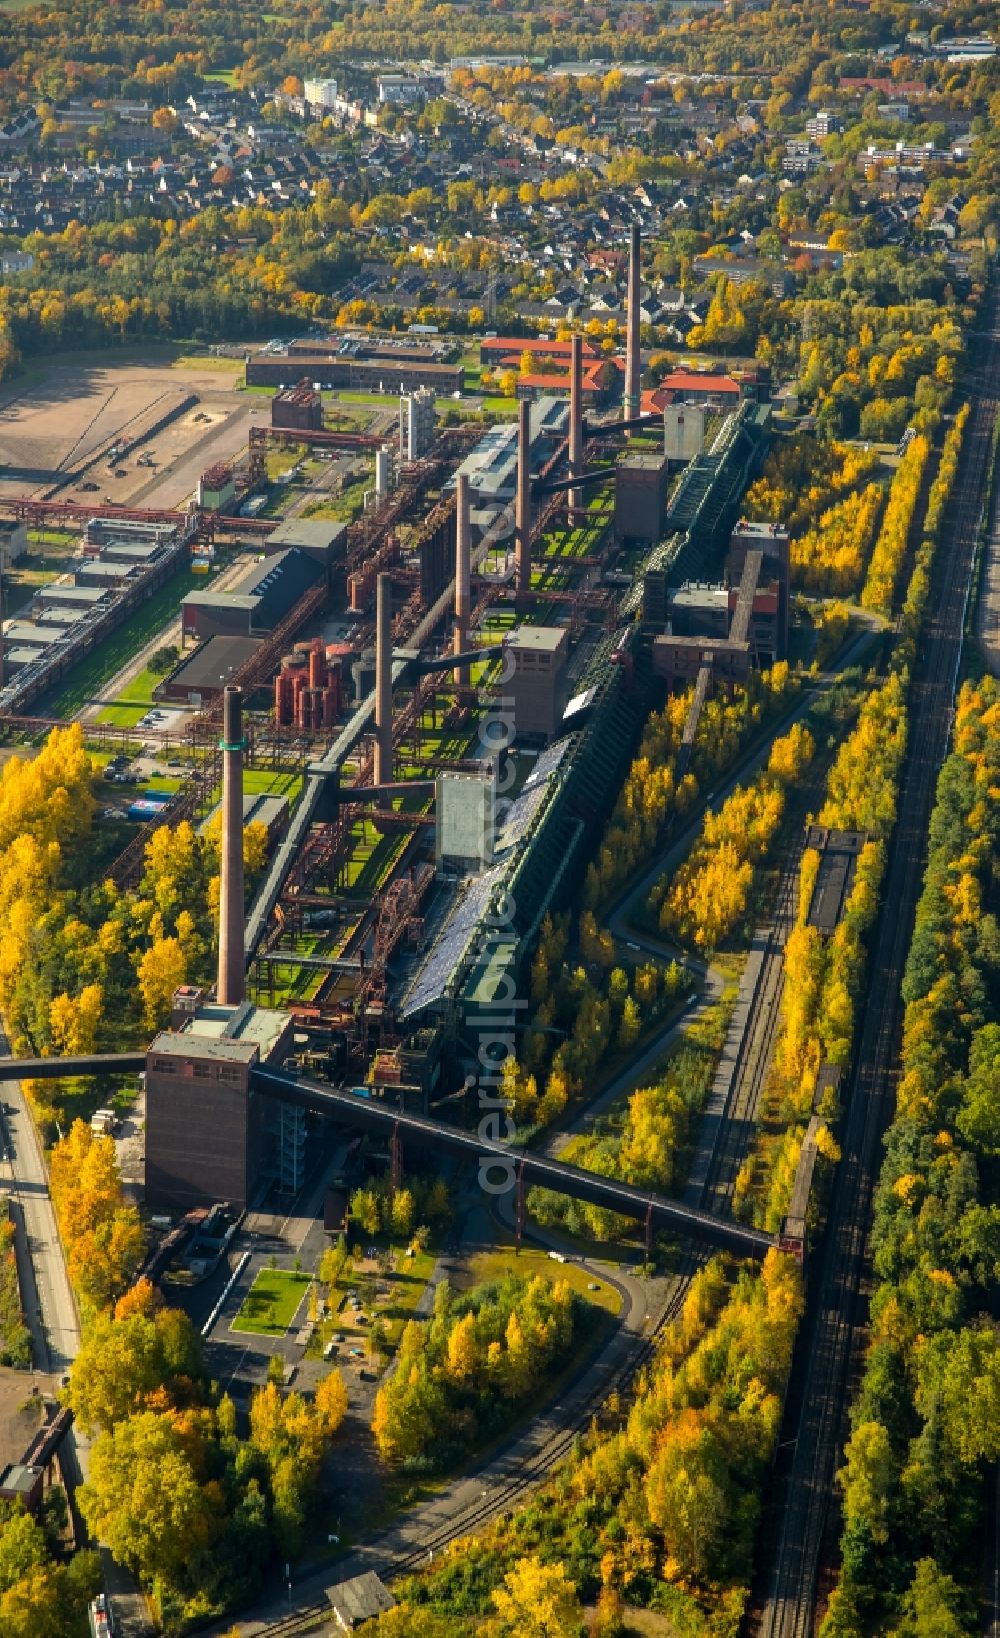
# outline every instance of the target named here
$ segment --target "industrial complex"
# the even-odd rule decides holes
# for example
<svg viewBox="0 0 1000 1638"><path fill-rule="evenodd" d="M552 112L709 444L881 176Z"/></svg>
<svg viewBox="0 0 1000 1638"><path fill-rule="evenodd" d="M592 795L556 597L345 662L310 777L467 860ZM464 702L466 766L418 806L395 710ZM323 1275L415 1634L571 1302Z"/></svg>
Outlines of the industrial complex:
<svg viewBox="0 0 1000 1638"><path fill-rule="evenodd" d="M192 770L175 795L132 804L149 824L132 837L114 873L135 880L148 830L169 819L218 811L221 780L222 872L218 985L177 993L170 1029L152 1041L146 1063L145 1198L158 1211L294 1197L345 1103L330 1104L334 1088L364 1087L368 1118L424 1119L476 1073L476 1039L501 998L515 993L545 915L572 902L653 700L675 681L703 677L695 702L786 653L789 616L787 536L738 522L740 500L766 449L769 409L748 397L723 410L676 400L644 412L639 388L638 235L633 234L625 357L606 361L577 336L556 346L567 371L522 394L515 419L438 429L434 395L456 384L433 339L298 344L264 350L247 369L248 384L276 386L268 424L253 423L241 458L206 469L184 514L84 506L55 494L13 503L9 535L52 522L81 528L73 567L3 625L0 717L10 729L44 722L44 703L90 648L175 574L203 576L180 596L175 660L157 683L142 731L151 745L182 750ZM374 485L353 522L293 511L265 517L255 500L283 449L374 472ZM322 390L376 382L400 393L398 437L326 427ZM293 799L243 795L243 770L266 760L298 771ZM240 837L251 818L265 823L270 860L246 908ZM301 1061L325 1065L326 1096L291 1096L279 1078ZM379 862L361 888L360 856ZM512 342L483 343L501 361Z"/></svg>

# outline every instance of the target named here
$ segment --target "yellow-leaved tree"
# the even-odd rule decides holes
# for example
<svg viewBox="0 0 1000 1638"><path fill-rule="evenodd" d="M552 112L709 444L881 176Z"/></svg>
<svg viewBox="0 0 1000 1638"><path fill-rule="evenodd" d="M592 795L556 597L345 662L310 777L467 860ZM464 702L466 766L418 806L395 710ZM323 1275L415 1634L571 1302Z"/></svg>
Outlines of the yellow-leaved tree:
<svg viewBox="0 0 1000 1638"><path fill-rule="evenodd" d="M164 1023L169 1015L171 1000L177 988L185 983L187 975L187 957L178 937L158 937L141 956L138 968L139 987L143 1002L146 1026L152 1029Z"/></svg>
<svg viewBox="0 0 1000 1638"><path fill-rule="evenodd" d="M493 1592L492 1599L503 1625L502 1634L518 1638L578 1638L583 1622L583 1611L575 1587L561 1564L544 1564L536 1556L519 1559L505 1578L503 1586Z"/></svg>

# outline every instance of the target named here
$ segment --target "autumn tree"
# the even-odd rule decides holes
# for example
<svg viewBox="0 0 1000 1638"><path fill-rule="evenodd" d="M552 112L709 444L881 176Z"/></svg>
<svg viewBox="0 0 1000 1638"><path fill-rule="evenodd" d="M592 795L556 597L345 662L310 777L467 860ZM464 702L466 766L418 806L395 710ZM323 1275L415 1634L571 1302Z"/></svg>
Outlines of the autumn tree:
<svg viewBox="0 0 1000 1638"><path fill-rule="evenodd" d="M210 1545L221 1529L220 1499L215 1488L201 1484L188 1445L172 1415L146 1411L120 1422L112 1431L100 1434L92 1448L88 1481L78 1493L81 1513L94 1539L106 1543L116 1558L148 1582L160 1575L171 1585L181 1579L186 1563Z"/></svg>
<svg viewBox="0 0 1000 1638"><path fill-rule="evenodd" d="M501 1632L517 1638L579 1638L583 1624L583 1610L574 1586L562 1564L543 1564L537 1557L519 1559L505 1577L503 1585L493 1592L492 1600L503 1624Z"/></svg>
<svg viewBox="0 0 1000 1638"><path fill-rule="evenodd" d="M151 1030L163 1025L168 1019L173 995L186 982L188 967L187 958L179 939L173 936L157 938L143 954L138 966L138 981L144 1007L145 1024Z"/></svg>

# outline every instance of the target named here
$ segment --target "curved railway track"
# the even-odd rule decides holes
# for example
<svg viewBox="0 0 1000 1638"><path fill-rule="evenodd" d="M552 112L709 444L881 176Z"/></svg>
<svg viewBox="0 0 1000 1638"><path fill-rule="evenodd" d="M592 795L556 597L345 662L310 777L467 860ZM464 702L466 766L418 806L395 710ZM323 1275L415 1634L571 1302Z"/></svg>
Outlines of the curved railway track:
<svg viewBox="0 0 1000 1638"><path fill-rule="evenodd" d="M814 1629L821 1560L833 1502L835 1471L842 1442L851 1368L863 1347L866 1318L863 1296L873 1193L878 1171L881 1138L892 1112L902 1016L901 985L925 857L927 829L937 773L947 751L977 536L980 523L998 402L994 386L1000 355L997 302L994 297L989 344L971 381L972 407L949 512L937 556L932 592L911 692L908 748L899 792L898 818L891 842L871 974L865 996L842 1133L842 1157L819 1261L817 1294L798 1342L781 1448L792 1453L776 1476L776 1501L766 1539L774 1544L770 1563L762 1568L748 1624L756 1638L809 1638Z"/></svg>

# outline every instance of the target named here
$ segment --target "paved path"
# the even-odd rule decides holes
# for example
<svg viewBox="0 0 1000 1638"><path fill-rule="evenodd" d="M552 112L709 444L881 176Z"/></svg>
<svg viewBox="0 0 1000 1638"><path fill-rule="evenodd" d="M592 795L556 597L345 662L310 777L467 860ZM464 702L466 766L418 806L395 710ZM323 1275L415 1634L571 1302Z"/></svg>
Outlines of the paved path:
<svg viewBox="0 0 1000 1638"><path fill-rule="evenodd" d="M523 1431L500 1451L443 1487L433 1498L398 1516L390 1525L329 1566L293 1579L292 1608L300 1610L324 1599L327 1586L372 1569L387 1579L430 1560L445 1547L460 1523L463 1535L485 1524L508 1489L532 1484L570 1447L577 1428L588 1422L591 1411L607 1394L651 1324L646 1284L620 1272L611 1273L602 1265L594 1266L594 1275L619 1288L625 1304L620 1324L609 1342L578 1378L563 1387ZM256 1606L252 1616L237 1617L241 1638L255 1638L290 1612L287 1594ZM210 1636L230 1632L233 1617L208 1628ZM519 1490L509 1505L524 1497Z"/></svg>
<svg viewBox="0 0 1000 1638"><path fill-rule="evenodd" d="M6 1160L0 1168L0 1183L10 1188L12 1207L17 1225L18 1272L26 1323L31 1331L34 1363L39 1369L51 1372L56 1382L67 1373L80 1348L81 1328L49 1192L47 1168L21 1083L8 1080L0 1089L4 1106L3 1137ZM147 1638L152 1632L146 1601L130 1574L114 1564L106 1550L102 1550L108 1587L113 1594L122 1638ZM91 1442L74 1427L63 1446L62 1461L68 1486L73 1489L86 1478ZM0 1056L9 1056L9 1043L0 1033Z"/></svg>
<svg viewBox="0 0 1000 1638"><path fill-rule="evenodd" d="M18 1221L18 1262L25 1318L32 1335L34 1361L40 1369L59 1377L67 1371L80 1347L80 1324L57 1231L55 1215L48 1189L48 1177L37 1134L20 1082L5 1082L3 1089L6 1163L0 1169L0 1176L10 1189L13 1208ZM7 1038L0 1036L0 1055L9 1056Z"/></svg>

